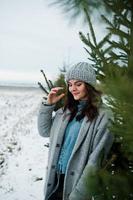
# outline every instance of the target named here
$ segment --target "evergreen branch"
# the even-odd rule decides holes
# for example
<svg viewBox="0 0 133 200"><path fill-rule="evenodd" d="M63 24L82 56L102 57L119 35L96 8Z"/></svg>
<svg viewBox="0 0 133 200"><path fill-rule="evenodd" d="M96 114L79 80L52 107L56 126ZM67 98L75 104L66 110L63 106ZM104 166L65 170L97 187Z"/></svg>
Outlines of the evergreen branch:
<svg viewBox="0 0 133 200"><path fill-rule="evenodd" d="M112 23L103 15L101 15L102 18L105 22L106 23L111 27L113 28L114 27Z"/></svg>
<svg viewBox="0 0 133 200"><path fill-rule="evenodd" d="M131 2L126 0L127 1L123 0L119 1L118 0L114 1L111 1L107 0L109 1L104 0L105 5L111 10L115 13L116 13L120 16L122 12L122 11L127 10L129 10L131 6Z"/></svg>
<svg viewBox="0 0 133 200"><path fill-rule="evenodd" d="M90 40L90 37L88 32L87 35L88 40Z"/></svg>
<svg viewBox="0 0 133 200"><path fill-rule="evenodd" d="M83 32L79 32L79 36L80 38L83 42L84 43L88 46L90 45L89 42L90 40L85 37L82 33Z"/></svg>
<svg viewBox="0 0 133 200"><path fill-rule="evenodd" d="M92 57L91 51L90 53L88 49L84 47L84 48L88 54Z"/></svg>
<svg viewBox="0 0 133 200"><path fill-rule="evenodd" d="M107 65L106 60L102 51L100 51L97 45L95 47L90 40L89 35L90 34L87 34L88 38L88 40L80 31L79 33L80 37L83 42L88 46L90 46L88 47L92 50L91 54L87 49L87 51L92 58L96 59L96 56L95 57L93 52L95 52L95 56L96 55L99 56L101 61L106 65L106 63ZM109 37L109 34L106 36Z"/></svg>
<svg viewBox="0 0 133 200"><path fill-rule="evenodd" d="M115 53L111 53L111 55L110 59L111 57L110 61L112 62L116 61L115 62L118 60L119 60L120 57L116 54ZM113 63L113 64L114 64L115 63Z"/></svg>
<svg viewBox="0 0 133 200"><path fill-rule="evenodd" d="M95 51L97 55L105 67L107 65L107 61L104 54L102 50L100 52L100 50L96 48Z"/></svg>
<svg viewBox="0 0 133 200"><path fill-rule="evenodd" d="M118 23L128 28L128 29L131 28L131 24L132 25L130 21L123 16L121 16L123 17L118 19Z"/></svg>
<svg viewBox="0 0 133 200"><path fill-rule="evenodd" d="M110 56L107 58L106 59L108 63L113 64L112 62L113 60L112 56Z"/></svg>
<svg viewBox="0 0 133 200"><path fill-rule="evenodd" d="M88 38L88 41L85 36L80 32L79 33L80 39L88 46L92 49L93 49L94 51L95 47Z"/></svg>
<svg viewBox="0 0 133 200"><path fill-rule="evenodd" d="M122 37L118 38L120 39L120 42L124 45L128 45L126 44L125 43L125 39Z"/></svg>
<svg viewBox="0 0 133 200"><path fill-rule="evenodd" d="M93 62L94 62L94 59L92 59L88 57L89 60Z"/></svg>
<svg viewBox="0 0 133 200"><path fill-rule="evenodd" d="M108 53L112 48L112 46L110 46L104 50L103 51L104 55Z"/></svg>
<svg viewBox="0 0 133 200"><path fill-rule="evenodd" d="M122 59L124 56L120 54L117 54L112 51L109 53L111 55L113 60L115 60ZM127 57L127 56L126 55L126 57Z"/></svg>
<svg viewBox="0 0 133 200"><path fill-rule="evenodd" d="M89 60L95 63L97 61L97 57L95 53L94 52L90 52L87 48L84 47L85 51L91 56L87 58L89 59Z"/></svg>
<svg viewBox="0 0 133 200"><path fill-rule="evenodd" d="M88 45L92 51L91 54L89 51L89 53L93 59L94 58L96 61L98 56L100 58L100 62L101 64L103 62L105 66L107 64L106 60L104 56L104 53L101 51L99 49L96 44L96 46L95 46L92 44L90 40L89 41L89 45ZM100 63L101 66L102 68L102 66Z"/></svg>
<svg viewBox="0 0 133 200"><path fill-rule="evenodd" d="M93 53L96 51L90 52L86 49L88 48L84 48L88 54L89 54L91 58L87 58L90 60L95 63L96 63L96 67L98 70L102 68L102 64L104 61L104 59L102 58L98 59L100 58L96 55L98 54ZM102 56L101 55L101 57L102 57Z"/></svg>
<svg viewBox="0 0 133 200"><path fill-rule="evenodd" d="M125 57L120 55L118 56L120 57L115 58L112 56L110 56L107 58L106 59L108 63L115 65L116 63L113 62L120 59L121 59L122 62L123 60L123 64L124 62L127 66L128 60L126 55ZM124 67L125 67L125 66L124 65Z"/></svg>
<svg viewBox="0 0 133 200"><path fill-rule="evenodd" d="M79 35L80 33L80 37L83 42L90 48L92 52L87 51L91 57L92 58L96 60L98 61L96 62L98 62L101 67L102 67L102 62L105 67L107 64L107 62L103 52L99 50L99 47L98 49L97 44L95 47L89 39L87 40L85 36L80 32ZM99 60L97 60L97 57L101 58L100 59L100 63L99 62ZM95 51L95 55L94 53Z"/></svg>
<svg viewBox="0 0 133 200"><path fill-rule="evenodd" d="M110 37L111 35L111 33L108 34L98 43L97 48L102 48L103 46L107 41Z"/></svg>
<svg viewBox="0 0 133 200"><path fill-rule="evenodd" d="M128 54L130 53L129 49L124 45L121 43L120 43L113 41L109 41L108 39L108 43L112 45L111 47L113 48L117 48L122 50Z"/></svg>
<svg viewBox="0 0 133 200"><path fill-rule="evenodd" d="M87 18L87 22L88 21L91 34L93 41L95 45L96 47L97 45L97 43L94 30L91 22L90 17L87 10L85 8L84 10Z"/></svg>
<svg viewBox="0 0 133 200"><path fill-rule="evenodd" d="M111 31L110 32L114 34L115 35L119 36L120 38L120 36L126 38L128 41L129 39L129 34L119 29L117 29L114 27L111 28L111 27L106 28Z"/></svg>

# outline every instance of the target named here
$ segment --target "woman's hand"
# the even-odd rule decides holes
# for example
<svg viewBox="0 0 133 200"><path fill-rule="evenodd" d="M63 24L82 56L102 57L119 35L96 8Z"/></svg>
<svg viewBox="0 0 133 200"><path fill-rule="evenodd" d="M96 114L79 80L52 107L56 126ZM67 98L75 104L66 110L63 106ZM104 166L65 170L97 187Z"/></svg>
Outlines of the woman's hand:
<svg viewBox="0 0 133 200"><path fill-rule="evenodd" d="M56 88L52 88L49 94L47 99L47 103L51 105L51 104L55 104L56 103L61 99L63 98L65 94L63 93L59 95L57 95L58 91L64 88L62 87L54 87Z"/></svg>

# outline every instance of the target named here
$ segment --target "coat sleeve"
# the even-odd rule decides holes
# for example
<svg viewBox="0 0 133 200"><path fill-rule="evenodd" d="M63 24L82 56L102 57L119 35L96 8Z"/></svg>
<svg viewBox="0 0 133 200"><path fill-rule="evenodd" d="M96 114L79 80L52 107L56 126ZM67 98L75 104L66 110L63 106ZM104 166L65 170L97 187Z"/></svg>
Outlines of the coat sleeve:
<svg viewBox="0 0 133 200"><path fill-rule="evenodd" d="M103 159L106 159L108 153L112 145L113 141L113 137L108 128L107 124L107 120L106 115L102 120L100 125L97 130L96 136L93 143L92 152L89 157L88 161L80 178L77 184L74 189L70 195L69 199L72 200L91 200L95 195L95 200L97 195L101 195L98 178L97 177L97 173L98 171L101 167L101 161L102 163Z"/></svg>
<svg viewBox="0 0 133 200"><path fill-rule="evenodd" d="M49 137L50 135L50 131L52 124L53 119L52 114L54 110L55 105L47 105L43 103L42 103L39 111L38 120L38 130L40 135L44 137Z"/></svg>

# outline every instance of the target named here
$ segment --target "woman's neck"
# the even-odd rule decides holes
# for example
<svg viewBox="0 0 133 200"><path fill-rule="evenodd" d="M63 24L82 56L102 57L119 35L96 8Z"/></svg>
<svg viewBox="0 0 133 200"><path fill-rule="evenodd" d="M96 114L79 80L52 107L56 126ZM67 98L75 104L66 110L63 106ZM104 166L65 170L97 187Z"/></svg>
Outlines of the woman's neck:
<svg viewBox="0 0 133 200"><path fill-rule="evenodd" d="M87 100L79 100L78 103L78 110L82 110L87 103Z"/></svg>

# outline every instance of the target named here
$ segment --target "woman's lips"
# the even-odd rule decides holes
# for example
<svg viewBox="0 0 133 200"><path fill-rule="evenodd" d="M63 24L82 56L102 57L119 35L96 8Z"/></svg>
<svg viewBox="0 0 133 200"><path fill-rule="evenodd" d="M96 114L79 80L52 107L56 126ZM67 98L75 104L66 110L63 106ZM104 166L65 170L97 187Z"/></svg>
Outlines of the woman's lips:
<svg viewBox="0 0 133 200"><path fill-rule="evenodd" d="M80 93L71 93L74 95L78 95Z"/></svg>

